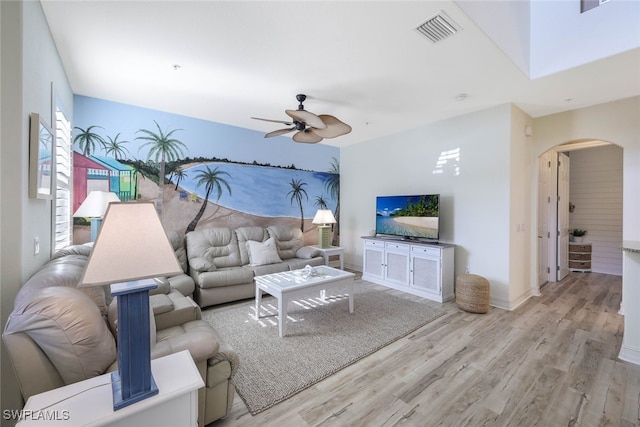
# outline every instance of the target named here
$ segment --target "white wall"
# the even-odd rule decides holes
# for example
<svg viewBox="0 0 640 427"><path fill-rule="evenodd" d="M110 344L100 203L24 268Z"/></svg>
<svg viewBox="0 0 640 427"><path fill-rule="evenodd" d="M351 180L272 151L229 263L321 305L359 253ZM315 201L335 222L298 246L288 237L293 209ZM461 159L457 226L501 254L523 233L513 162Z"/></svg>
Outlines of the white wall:
<svg viewBox="0 0 640 427"><path fill-rule="evenodd" d="M375 196L382 195L426 193L439 193L441 197L441 241L456 244L455 275L463 273L468 266L471 272L486 277L491 283L491 303L497 306L510 307L509 273L510 253L510 178L513 173L527 173L510 167L512 106L505 105L439 122L410 131L346 147L341 150L341 245L345 247L347 265L358 270L362 269L362 237L375 227ZM434 173L439 159L453 150L459 150L459 160L449 159L440 173ZM523 257L528 253L528 244L523 244ZM523 192L523 199L529 196Z"/></svg>
<svg viewBox="0 0 640 427"><path fill-rule="evenodd" d="M530 48L531 42L530 38L531 28L530 3L526 1L496 1L454 0L457 5L472 19L473 23L482 29L492 40L514 63L528 77L530 73Z"/></svg>
<svg viewBox="0 0 640 427"><path fill-rule="evenodd" d="M570 141L593 140L600 140L613 143L620 146L624 149L623 158L623 195L624 199L623 216L623 240L640 240L640 221L636 220L640 217L640 188L637 184L640 180L640 119L640 97L633 97L594 106L534 119L534 153L536 157L551 148Z"/></svg>
<svg viewBox="0 0 640 427"><path fill-rule="evenodd" d="M640 96L531 120L515 107L502 106L436 123L406 132L341 149L341 223L342 227L341 244L345 246L347 265L361 270L362 262L361 237L373 228L375 195L421 192L442 194L442 241L457 244L455 275L464 272L467 264L472 272L485 276L492 282L491 303L498 307L514 308L531 294L531 288L535 288L537 259L536 242L536 166L538 157L550 148L569 141L596 139L613 142L624 147L624 240L640 240L640 188L637 184L640 166ZM458 164L447 163L443 174L432 174L440 153L460 149ZM628 326L627 333L640 351L640 327ZM533 139L523 136L523 127L533 122ZM640 301L640 295L631 294L635 301ZM459 166L459 176L454 170Z"/></svg>
<svg viewBox="0 0 640 427"><path fill-rule="evenodd" d="M581 14L579 1L559 1L531 0L531 47L530 78L538 78L630 50L640 46L640 33L637 29L640 18L640 1L614 0Z"/></svg>
<svg viewBox="0 0 640 427"><path fill-rule="evenodd" d="M588 230L584 241L592 244L592 271L607 274L622 275L622 253L620 249L622 245L623 173L623 149L615 144L593 148L571 151L569 155L571 159L570 182L570 200L575 206L575 211L569 214L570 229L577 228Z"/></svg>
<svg viewBox="0 0 640 427"><path fill-rule="evenodd" d="M530 117L517 107L511 105L510 151L509 166L509 211L510 215L509 240L509 303L507 307L514 308L530 297L532 293L531 277L535 274L535 267L531 265L531 240L537 240L537 232L535 223L530 216L533 204L537 202L533 189L533 172L538 164L531 162L533 141L529 131L532 129L533 121Z"/></svg>
<svg viewBox="0 0 640 427"><path fill-rule="evenodd" d="M51 256L51 201L28 198L28 144L29 114L33 112L40 113L50 124L52 116L52 83L61 99L70 112L73 104L72 93L55 46L52 39L39 1L2 1L0 5L1 11L2 72L1 79L2 91L0 148L1 224L2 245L0 255L2 270L0 286L0 316L3 329L12 308L15 296L22 283ZM1 363L2 409L20 409L21 399L11 365L3 347ZM40 240L40 255L33 255L33 239L36 235ZM2 425L10 425L9 421L2 419Z"/></svg>
<svg viewBox="0 0 640 427"><path fill-rule="evenodd" d="M493 1L455 0L455 2L500 48L526 75L533 79L569 69L636 48L640 46L640 33L637 28L640 17L640 2L631 0L614 0L581 14L579 0L567 1L530 0L526 1Z"/></svg>

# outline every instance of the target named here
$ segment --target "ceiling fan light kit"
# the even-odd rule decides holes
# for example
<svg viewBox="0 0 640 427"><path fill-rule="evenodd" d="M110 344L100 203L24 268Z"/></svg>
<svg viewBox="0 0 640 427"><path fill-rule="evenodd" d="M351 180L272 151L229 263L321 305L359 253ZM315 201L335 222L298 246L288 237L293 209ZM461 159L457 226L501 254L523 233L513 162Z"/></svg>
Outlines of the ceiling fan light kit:
<svg viewBox="0 0 640 427"><path fill-rule="evenodd" d="M304 130L304 131L297 132L297 133L293 135L292 139L296 142L303 143L316 143L321 142L323 138L308 130Z"/></svg>
<svg viewBox="0 0 640 427"><path fill-rule="evenodd" d="M290 127L269 132L264 137L268 138L283 135L293 131L297 131L292 138L295 142L304 143L317 143L326 138L333 138L350 133L352 129L350 126L331 115L318 115L304 110L303 102L307 99L305 94L298 94L296 97L299 103L297 110L285 110L285 112L293 121L285 121L252 117L253 119L271 122L280 123Z"/></svg>
<svg viewBox="0 0 640 427"><path fill-rule="evenodd" d="M327 127L325 123L320 119L320 117L312 113L308 112L303 109L299 109L297 110L285 110L285 113L296 121L317 129L323 129Z"/></svg>

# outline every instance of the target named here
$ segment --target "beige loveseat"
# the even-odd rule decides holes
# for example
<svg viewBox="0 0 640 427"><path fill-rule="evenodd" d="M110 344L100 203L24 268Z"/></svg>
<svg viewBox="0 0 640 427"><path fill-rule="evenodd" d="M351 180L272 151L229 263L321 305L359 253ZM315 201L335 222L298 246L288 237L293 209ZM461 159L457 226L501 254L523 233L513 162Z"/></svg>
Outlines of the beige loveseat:
<svg viewBox="0 0 640 427"><path fill-rule="evenodd" d="M109 287L77 288L91 248L82 244L61 250L25 283L18 293L3 334L3 339L16 374L24 401L32 395L106 373L117 369L117 342L113 330L116 324L114 317L118 311L114 309L116 300L111 301ZM229 415L235 391L233 379L238 366L238 356L230 346L223 342L210 324L200 319L200 308L188 297L179 295L176 289L165 283L150 299L153 312L151 328L152 345L150 357L155 358L184 350L189 351L206 385L198 391L198 424L202 426Z"/></svg>
<svg viewBox="0 0 640 427"><path fill-rule="evenodd" d="M254 276L305 268L306 265L316 266L324 264L324 260L317 248L310 246L304 246L304 238L301 229L281 226L263 227L251 226L234 229L226 228L207 228L186 233L186 244L190 276L195 280L194 300L202 307L255 297Z"/></svg>

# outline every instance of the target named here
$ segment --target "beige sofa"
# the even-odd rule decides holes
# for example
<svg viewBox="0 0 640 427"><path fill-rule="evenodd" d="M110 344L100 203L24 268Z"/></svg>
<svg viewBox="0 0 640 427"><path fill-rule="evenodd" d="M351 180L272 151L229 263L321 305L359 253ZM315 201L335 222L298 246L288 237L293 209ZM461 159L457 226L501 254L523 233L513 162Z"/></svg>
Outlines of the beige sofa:
<svg viewBox="0 0 640 427"><path fill-rule="evenodd" d="M3 334L3 339L16 374L24 401L32 395L109 372L117 369L116 339L114 335L116 308L116 300L110 301L109 287L76 288L88 259L90 246L78 245L61 250L25 283L18 293ZM200 319L200 309L189 297L183 296L169 285L161 285L156 294L150 297L153 310L151 330L152 334L151 357L156 358L184 350L189 350L206 386L198 391L198 424L202 426L229 415L234 397L233 377L238 367L238 356L230 346L223 342L209 323Z"/></svg>
<svg viewBox="0 0 640 427"><path fill-rule="evenodd" d="M324 260L317 248L304 245L304 238L301 229L279 226L274 226L266 228L254 226L234 229L226 228L207 228L190 232L186 236L186 244L189 268L189 272L195 283L194 300L202 307L255 297L254 276L268 274L304 268L307 265L316 266L324 264Z"/></svg>
<svg viewBox="0 0 640 427"><path fill-rule="evenodd" d="M173 325L179 325L191 320L199 318L199 308L192 299L195 288L194 280L186 273L188 268L185 244L185 238L184 234L175 232L168 232L167 235L183 271L183 273L168 277L157 277L155 280L158 287L157 289L150 291L150 302L154 314L157 329L161 330ZM112 317L116 316L117 305L111 302L110 308ZM110 290L106 289L108 295Z"/></svg>
<svg viewBox="0 0 640 427"><path fill-rule="evenodd" d="M195 289L195 285L193 279L188 274L188 262L185 243L185 236L183 233L173 232L167 232L167 235L182 269L184 273L165 278L157 278L160 279L158 283L164 283L170 286L170 289L179 291L183 296L187 296L193 298L193 294Z"/></svg>

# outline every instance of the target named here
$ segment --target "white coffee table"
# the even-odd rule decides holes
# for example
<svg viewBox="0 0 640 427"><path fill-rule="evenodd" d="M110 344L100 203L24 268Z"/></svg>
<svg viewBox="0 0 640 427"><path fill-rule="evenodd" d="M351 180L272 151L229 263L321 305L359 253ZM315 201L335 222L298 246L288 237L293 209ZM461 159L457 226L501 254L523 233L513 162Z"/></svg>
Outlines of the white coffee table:
<svg viewBox="0 0 640 427"><path fill-rule="evenodd" d="M296 270L259 276L255 276L256 294L256 314L259 319L261 317L260 310L263 291L277 298L278 303L279 331L280 338L285 335L288 303L292 300L316 291L321 291L323 296L326 289L344 285L347 287L349 299L349 311L353 314L354 306L353 281L355 274L327 266L314 267L314 273L308 277L303 277L303 270Z"/></svg>

